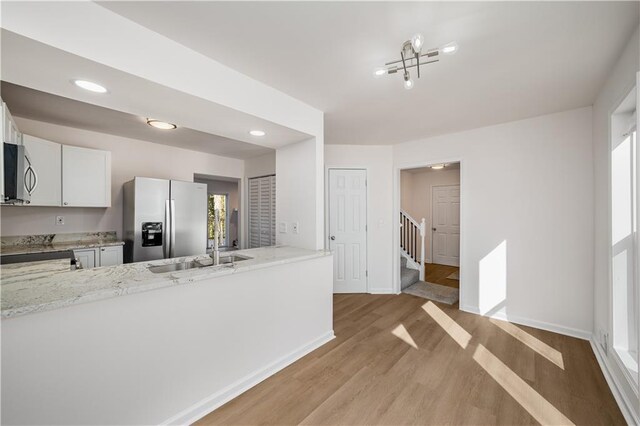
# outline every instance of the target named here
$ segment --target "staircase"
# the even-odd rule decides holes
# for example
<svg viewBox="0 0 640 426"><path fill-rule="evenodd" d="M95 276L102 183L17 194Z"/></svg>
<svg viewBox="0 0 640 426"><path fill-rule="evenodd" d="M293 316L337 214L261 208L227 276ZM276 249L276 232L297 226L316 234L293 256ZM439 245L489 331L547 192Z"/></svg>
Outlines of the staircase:
<svg viewBox="0 0 640 426"><path fill-rule="evenodd" d="M401 256L400 260L401 272L401 288L402 290L420 280L424 280L425 248L425 239L426 223L424 217L419 223L404 211L400 210L400 252Z"/></svg>
<svg viewBox="0 0 640 426"><path fill-rule="evenodd" d="M410 268L407 265L407 259L403 256L400 257L401 262L401 291L408 287L420 280L420 271L416 269Z"/></svg>

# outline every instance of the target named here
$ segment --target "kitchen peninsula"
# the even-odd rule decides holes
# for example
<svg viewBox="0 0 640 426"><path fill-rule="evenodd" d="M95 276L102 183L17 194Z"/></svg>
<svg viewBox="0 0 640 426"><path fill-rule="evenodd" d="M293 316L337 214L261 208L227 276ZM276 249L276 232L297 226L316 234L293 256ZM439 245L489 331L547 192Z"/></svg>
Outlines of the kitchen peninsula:
<svg viewBox="0 0 640 426"><path fill-rule="evenodd" d="M314 349L332 339L332 258L330 253L282 246L235 251L243 260L228 264L157 273L150 267L196 261L206 265L208 256L196 256L72 271L60 260L54 260L2 266L2 330L3 396L11 401L5 401L3 417L8 423L130 424L187 423L205 414ZM42 409L30 410L34 403Z"/></svg>

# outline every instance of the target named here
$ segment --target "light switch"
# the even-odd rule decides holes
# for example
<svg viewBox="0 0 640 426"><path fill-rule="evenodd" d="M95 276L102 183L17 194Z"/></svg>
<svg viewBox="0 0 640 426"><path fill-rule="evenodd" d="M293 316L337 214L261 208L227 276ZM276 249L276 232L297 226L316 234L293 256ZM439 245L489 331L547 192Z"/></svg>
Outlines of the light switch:
<svg viewBox="0 0 640 426"><path fill-rule="evenodd" d="M292 231L294 234L298 234L299 232L299 224L298 222L294 222L293 224L292 222Z"/></svg>
<svg viewBox="0 0 640 426"><path fill-rule="evenodd" d="M64 216L56 216L56 225L64 225Z"/></svg>
<svg viewBox="0 0 640 426"><path fill-rule="evenodd" d="M285 222L280 222L279 225L279 233L287 233L287 223Z"/></svg>

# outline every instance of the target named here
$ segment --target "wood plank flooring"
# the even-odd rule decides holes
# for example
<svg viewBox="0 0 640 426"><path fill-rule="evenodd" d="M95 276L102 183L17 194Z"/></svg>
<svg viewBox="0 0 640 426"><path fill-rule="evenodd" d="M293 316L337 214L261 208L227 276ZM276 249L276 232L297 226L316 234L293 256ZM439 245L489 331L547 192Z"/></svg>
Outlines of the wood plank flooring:
<svg viewBox="0 0 640 426"><path fill-rule="evenodd" d="M409 295L350 295L334 295L334 327L336 338L228 403L199 421L201 425L226 424L244 425L263 424L299 424L318 425L341 424L363 425L438 424L499 424L510 425L552 423L603 425L625 424L624 419L612 396L588 342L531 328L502 323Z"/></svg>
<svg viewBox="0 0 640 426"><path fill-rule="evenodd" d="M447 278L451 273L460 271L458 267L437 264L433 264L425 263L425 281L436 284L438 284L456 288L459 288L459 280L455 280Z"/></svg>

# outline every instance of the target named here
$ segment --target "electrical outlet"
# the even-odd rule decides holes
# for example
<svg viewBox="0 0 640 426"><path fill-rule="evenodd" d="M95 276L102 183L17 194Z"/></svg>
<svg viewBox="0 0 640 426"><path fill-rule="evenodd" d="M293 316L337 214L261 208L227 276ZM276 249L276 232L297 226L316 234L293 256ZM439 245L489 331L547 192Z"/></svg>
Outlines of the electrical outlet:
<svg viewBox="0 0 640 426"><path fill-rule="evenodd" d="M292 222L292 231L294 234L298 234L299 232L299 224L298 222L294 222L293 224Z"/></svg>
<svg viewBox="0 0 640 426"><path fill-rule="evenodd" d="M56 216L56 225L63 225L65 224L65 220L64 216Z"/></svg>

